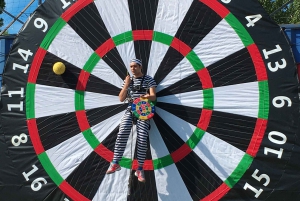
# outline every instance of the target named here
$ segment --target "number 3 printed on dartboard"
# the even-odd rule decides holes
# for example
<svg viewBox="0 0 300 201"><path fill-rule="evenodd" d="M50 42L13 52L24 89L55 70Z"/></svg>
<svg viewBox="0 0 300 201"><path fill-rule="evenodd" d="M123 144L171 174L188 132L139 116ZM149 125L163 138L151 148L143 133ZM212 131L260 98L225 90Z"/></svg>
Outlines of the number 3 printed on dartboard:
<svg viewBox="0 0 300 201"><path fill-rule="evenodd" d="M287 64L285 59L283 57L281 60L282 64L278 64L280 63L277 61L275 63L275 67L272 66L271 62L268 62L267 67L268 65L268 67L271 72L275 72L286 67L286 63ZM269 55L282 51L281 47L279 46L281 45L276 45L276 49L270 50L271 51L266 51L266 49L263 50L263 52L265 59L269 59Z"/></svg>
<svg viewBox="0 0 300 201"><path fill-rule="evenodd" d="M281 145L286 143L287 139L286 135L277 131L273 131L269 133L268 138L271 142L277 145ZM287 102L287 107L291 107L292 103L291 99L285 96L278 96L274 98L273 98L272 102L273 106L277 108L281 108L285 106ZM279 64L279 62L275 62L275 67L272 66L271 62L267 63L268 68L272 73L276 72L280 69L284 69L286 66L286 61L283 57L281 60L283 64ZM266 147L264 149L264 154L267 155L270 153L276 155L278 159L281 159L284 150L281 148L278 150L273 149ZM252 177L258 181L264 179L267 181L262 185L267 186L270 182L270 178L269 176L265 174L261 174L260 176L257 176L258 170L256 169L254 173L253 172ZM283 49L279 46L281 45L275 45L276 48L272 50L267 51L266 49L263 49L264 58L268 60L270 55L280 52ZM244 186L245 190L249 189L255 193L255 197L258 198L263 191L260 187L259 191L248 183L247 182ZM274 137L275 136L279 139L275 139Z"/></svg>
<svg viewBox="0 0 300 201"><path fill-rule="evenodd" d="M291 107L292 106L292 102L291 99L285 96L278 96L274 98L272 102L275 108L281 108L286 105L285 104L287 101L287 107ZM281 63L280 65L278 61L275 62L275 67L272 66L271 62L268 62L268 69L272 72L276 72L280 69L284 69L287 65L286 61L283 57L282 60L281 58L282 64ZM282 48L277 44L275 49L267 51L266 49L263 49L263 52L265 59L269 59L270 54L271 55L282 51Z"/></svg>

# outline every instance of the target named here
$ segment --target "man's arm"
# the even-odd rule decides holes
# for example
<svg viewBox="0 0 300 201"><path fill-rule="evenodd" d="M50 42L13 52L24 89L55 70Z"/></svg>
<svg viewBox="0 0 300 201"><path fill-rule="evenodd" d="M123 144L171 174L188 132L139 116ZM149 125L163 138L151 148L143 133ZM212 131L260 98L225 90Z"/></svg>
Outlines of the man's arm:
<svg viewBox="0 0 300 201"><path fill-rule="evenodd" d="M151 87L149 90L149 94L146 94L140 97L145 98L146 98L150 100L151 101L155 101L156 99L156 91L155 87Z"/></svg>

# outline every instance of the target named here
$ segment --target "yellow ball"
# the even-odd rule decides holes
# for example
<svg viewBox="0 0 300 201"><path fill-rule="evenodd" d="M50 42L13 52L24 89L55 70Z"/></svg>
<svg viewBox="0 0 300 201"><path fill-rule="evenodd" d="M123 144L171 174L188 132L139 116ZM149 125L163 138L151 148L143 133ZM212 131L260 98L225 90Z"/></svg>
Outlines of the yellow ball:
<svg viewBox="0 0 300 201"><path fill-rule="evenodd" d="M60 75L64 73L66 68L64 64L61 62L56 62L53 66L53 72L58 75Z"/></svg>

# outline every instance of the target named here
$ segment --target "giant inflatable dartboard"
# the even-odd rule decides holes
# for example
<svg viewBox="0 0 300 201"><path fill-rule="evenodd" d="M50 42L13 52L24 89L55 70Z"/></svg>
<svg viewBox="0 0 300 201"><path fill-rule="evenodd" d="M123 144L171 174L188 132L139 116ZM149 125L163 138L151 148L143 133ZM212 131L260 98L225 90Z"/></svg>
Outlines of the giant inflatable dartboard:
<svg viewBox="0 0 300 201"><path fill-rule="evenodd" d="M287 183L296 184L298 163L292 152L300 149L296 138L299 105L294 61L288 44L281 29L268 16L255 0L112 0L47 0L31 16L15 40L5 70L3 85L1 117L1 145L3 164L1 176L5 184L0 193L5 200L48 201L52 200L71 201L160 200L164 201L269 200L290 200L300 192ZM129 68L129 61L133 58L142 59L144 71L157 81L157 94L156 113L152 120L145 166L146 183L139 183L133 174L137 166L135 149L136 131L134 127L128 142L124 156L121 162L122 170L110 175L105 174L112 159L114 145L120 121L127 104L119 102L118 95ZM52 66L57 62L65 63L66 71L61 76L53 73Z"/></svg>

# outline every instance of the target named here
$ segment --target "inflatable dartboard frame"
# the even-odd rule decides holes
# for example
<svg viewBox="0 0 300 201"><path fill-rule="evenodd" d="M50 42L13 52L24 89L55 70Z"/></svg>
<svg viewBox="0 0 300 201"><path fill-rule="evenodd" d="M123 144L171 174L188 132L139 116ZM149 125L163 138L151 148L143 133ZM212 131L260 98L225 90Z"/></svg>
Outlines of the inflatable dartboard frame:
<svg viewBox="0 0 300 201"><path fill-rule="evenodd" d="M300 150L297 137L299 113L299 103L295 63L288 43L283 32L269 17L257 1L218 0L200 0L172 3L168 0L144 1L120 1L112 3L99 0L47 0L32 15L16 38L7 62L3 79L1 119L1 149L4 153L1 175L5 184L0 193L8 200L100 200L104 197L108 200L188 200L287 200L299 195L299 159L295 154ZM104 175L111 159L117 127L113 123L119 121L118 115L127 107L123 104L113 104L119 92L121 82L128 70L126 66L132 55L143 60L144 71L152 75L157 83L157 115L151 120L150 144L144 168L147 182L143 185L132 180L129 194L127 186L130 170L137 167L137 161L125 155L121 163L123 174ZM168 30L167 22L158 24L169 17L164 12L182 19L176 30ZM61 60L66 66L66 72L61 76L54 75L51 65ZM192 131L186 139L180 135L182 128ZM153 56L155 46L164 51L164 56L159 60L160 52ZM165 143L165 149L151 144L151 140ZM91 99L100 97L98 108L91 104ZM125 23L115 26L113 18L123 19ZM162 11L176 5L179 12ZM87 45L92 49L91 54L85 54ZM105 137L100 135L104 128L108 133ZM175 79L169 79L176 74L183 76ZM127 22L132 29L124 29ZM244 108L247 115L241 115ZM117 190L111 187L119 184ZM72 109L64 109L72 104ZM223 158L221 153L228 153Z"/></svg>

